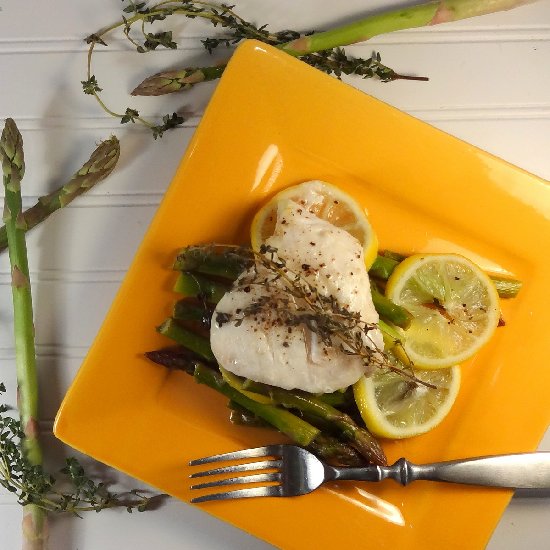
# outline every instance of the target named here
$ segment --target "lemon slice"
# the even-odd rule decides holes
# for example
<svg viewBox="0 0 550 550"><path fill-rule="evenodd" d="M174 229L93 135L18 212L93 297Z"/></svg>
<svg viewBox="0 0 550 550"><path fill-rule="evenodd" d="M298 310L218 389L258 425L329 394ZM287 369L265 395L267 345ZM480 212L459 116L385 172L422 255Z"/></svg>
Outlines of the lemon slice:
<svg viewBox="0 0 550 550"><path fill-rule="evenodd" d="M397 373L378 370L369 377L362 377L353 387L356 403L367 428L375 435L386 438L401 439L423 434L437 426L447 415L456 399L460 385L460 370L458 366L445 369L433 370L414 370L415 377L434 385L438 389L433 389L410 381Z"/></svg>
<svg viewBox="0 0 550 550"><path fill-rule="evenodd" d="M363 247L365 263L368 269L372 264L377 255L378 245L378 240L368 220L366 212L351 196L331 184L319 181L309 181L285 189L277 194L256 213L251 225L251 245L254 250L258 250L263 242L273 234L276 225L278 206L281 201L292 200L300 204L313 214L347 231L359 240Z"/></svg>
<svg viewBox="0 0 550 550"><path fill-rule="evenodd" d="M471 357L490 339L498 325L500 314L499 300L496 288L488 276L467 258L453 254L422 254L409 257L396 267L387 283L386 296L412 313L413 319L405 334L404 349L415 366L428 369L445 368L459 363Z"/></svg>

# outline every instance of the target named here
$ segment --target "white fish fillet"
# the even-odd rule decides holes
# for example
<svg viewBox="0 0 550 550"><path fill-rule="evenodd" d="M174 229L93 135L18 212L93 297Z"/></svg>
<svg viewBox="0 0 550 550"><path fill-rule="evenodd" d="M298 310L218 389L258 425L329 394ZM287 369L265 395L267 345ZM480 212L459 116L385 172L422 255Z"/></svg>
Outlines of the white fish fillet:
<svg viewBox="0 0 550 550"><path fill-rule="evenodd" d="M268 292L263 285L250 285L247 292L241 289L234 289L226 294L216 307L211 328L211 344L214 355L221 366L235 374L256 381L287 389L299 389L313 393L329 393L353 384L365 373L365 367L359 358L348 355L333 347L328 348L319 341L316 334L304 326L292 327L290 332L288 326L272 326L278 312L264 313L256 317L247 316L238 327L232 321L219 325L216 321L217 313L235 314ZM280 205L275 233L265 243L277 249L279 257L285 259L288 268L299 273L317 288L322 295L335 297L341 306L346 306L350 311L359 312L363 321L375 324L379 319L372 302L369 278L364 262L362 247L357 239L345 231L307 212L295 202L289 200ZM378 329L370 330L366 342L371 348L383 349L382 335Z"/></svg>

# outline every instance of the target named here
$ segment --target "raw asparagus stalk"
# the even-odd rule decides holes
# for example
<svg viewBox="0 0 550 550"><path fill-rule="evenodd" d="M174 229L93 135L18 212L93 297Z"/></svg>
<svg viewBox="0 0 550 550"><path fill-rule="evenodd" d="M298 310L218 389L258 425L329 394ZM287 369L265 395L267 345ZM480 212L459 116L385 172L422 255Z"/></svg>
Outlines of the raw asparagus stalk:
<svg viewBox="0 0 550 550"><path fill-rule="evenodd" d="M377 76L384 82L400 80L429 81L427 77L400 74L380 62L380 57L375 54L369 59L359 59L351 57L347 57L343 49L337 49L324 52L314 52L297 56L303 61L312 66L330 74L363 76L364 78ZM201 82L215 80L221 77L227 65L222 65L199 67L191 67L183 69L159 72L145 79L130 93L134 96L158 96L186 90Z"/></svg>
<svg viewBox="0 0 550 550"><path fill-rule="evenodd" d="M186 90L201 82L215 80L221 77L227 65L223 64L218 66L202 67L179 69L159 72L143 80L130 94L134 96L155 96L164 95L180 91Z"/></svg>
<svg viewBox="0 0 550 550"><path fill-rule="evenodd" d="M379 35L405 29L422 27L445 23L511 9L532 2L532 0L437 0L417 5L379 13L338 28L302 37L280 46L282 50L294 56L299 56L304 54L352 44L365 41Z"/></svg>
<svg viewBox="0 0 550 550"><path fill-rule="evenodd" d="M445 23L515 8L533 1L534 0L438 0L375 14L346 25L329 30L298 38L276 46L287 53L296 57L365 41L379 35L410 28L415 28ZM214 67L190 68L157 73L143 81L132 91L132 95L161 95L187 89L199 82L217 79L223 72L225 65L219 65Z"/></svg>
<svg viewBox="0 0 550 550"><path fill-rule="evenodd" d="M23 231L30 230L57 210L66 206L73 200L93 187L111 173L119 159L120 147L118 139L113 136L111 138L102 142L92 154L89 160L74 174L69 182L51 193L41 197L35 205L23 212L21 223ZM0 230L0 252L7 248L7 232L4 225Z"/></svg>
<svg viewBox="0 0 550 550"><path fill-rule="evenodd" d="M5 224L12 279L12 291L14 318L15 350L18 391L18 402L21 424L24 432L23 449L24 456L31 466L42 467L42 454L38 437L38 381L37 376L32 302L25 235L26 223L22 215L21 182L25 170L22 138L13 119L7 119L0 140L0 154L2 163L5 198L3 220ZM34 504L28 504L24 507L23 518L23 548L38 550L44 547L47 537L47 518L43 509Z"/></svg>

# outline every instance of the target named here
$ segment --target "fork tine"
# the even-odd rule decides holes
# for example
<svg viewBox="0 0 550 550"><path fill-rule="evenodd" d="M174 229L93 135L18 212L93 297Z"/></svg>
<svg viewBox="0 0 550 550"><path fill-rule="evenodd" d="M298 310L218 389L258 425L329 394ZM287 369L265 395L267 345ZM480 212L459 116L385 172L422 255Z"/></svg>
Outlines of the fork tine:
<svg viewBox="0 0 550 550"><path fill-rule="evenodd" d="M278 485L272 485L274 486L258 487L237 490L221 493L216 493L197 497L191 500L191 503L197 503L216 500L223 500L243 498L262 497L272 496L275 497L283 496L282 486Z"/></svg>
<svg viewBox="0 0 550 550"><path fill-rule="evenodd" d="M258 461L250 463L222 467L204 471L195 472L188 477L193 478L229 473L249 471L266 469L271 468L280 468L282 464L282 461L278 460L273 461L270 460L266 461Z"/></svg>
<svg viewBox="0 0 550 550"><path fill-rule="evenodd" d="M261 482L277 481L281 481L282 473L265 473L267 474L248 475L230 478L198 484L191 486L191 489L201 489L211 487L237 484Z"/></svg>
<svg viewBox="0 0 550 550"><path fill-rule="evenodd" d="M278 456L282 451L282 445L270 445L268 446L260 447L210 456L193 460L189 462L190 466L200 465L212 462L230 460L234 460L244 458L250 458L268 456Z"/></svg>

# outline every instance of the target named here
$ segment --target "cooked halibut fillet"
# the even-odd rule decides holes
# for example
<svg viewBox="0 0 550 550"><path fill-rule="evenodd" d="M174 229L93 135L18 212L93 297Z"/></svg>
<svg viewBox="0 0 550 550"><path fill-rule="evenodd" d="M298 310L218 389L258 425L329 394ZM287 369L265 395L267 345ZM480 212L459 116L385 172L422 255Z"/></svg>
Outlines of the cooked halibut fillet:
<svg viewBox="0 0 550 550"><path fill-rule="evenodd" d="M235 374L252 380L287 389L299 389L313 393L328 393L347 387L357 381L366 370L361 358L348 355L336 347L324 345L315 333L303 325L291 327L277 323L277 311L273 309L245 317L239 325L232 321L219 323L219 314L237 315L245 308L270 292L288 292L276 283L270 290L256 283L241 289L237 280L235 288L226 294L218 304L214 313L211 328L211 344L214 355L221 366ZM279 206L275 231L265 244L277 249L278 256L286 261L286 266L306 279L324 296L333 296L341 306L360 314L362 320L375 325L379 319L371 298L369 277L364 263L362 246L355 237L308 212L296 202L289 200ZM365 343L373 349L383 350L382 335L377 327L364 336ZM258 274L268 274L266 268L259 266ZM241 278L251 274L246 272Z"/></svg>

